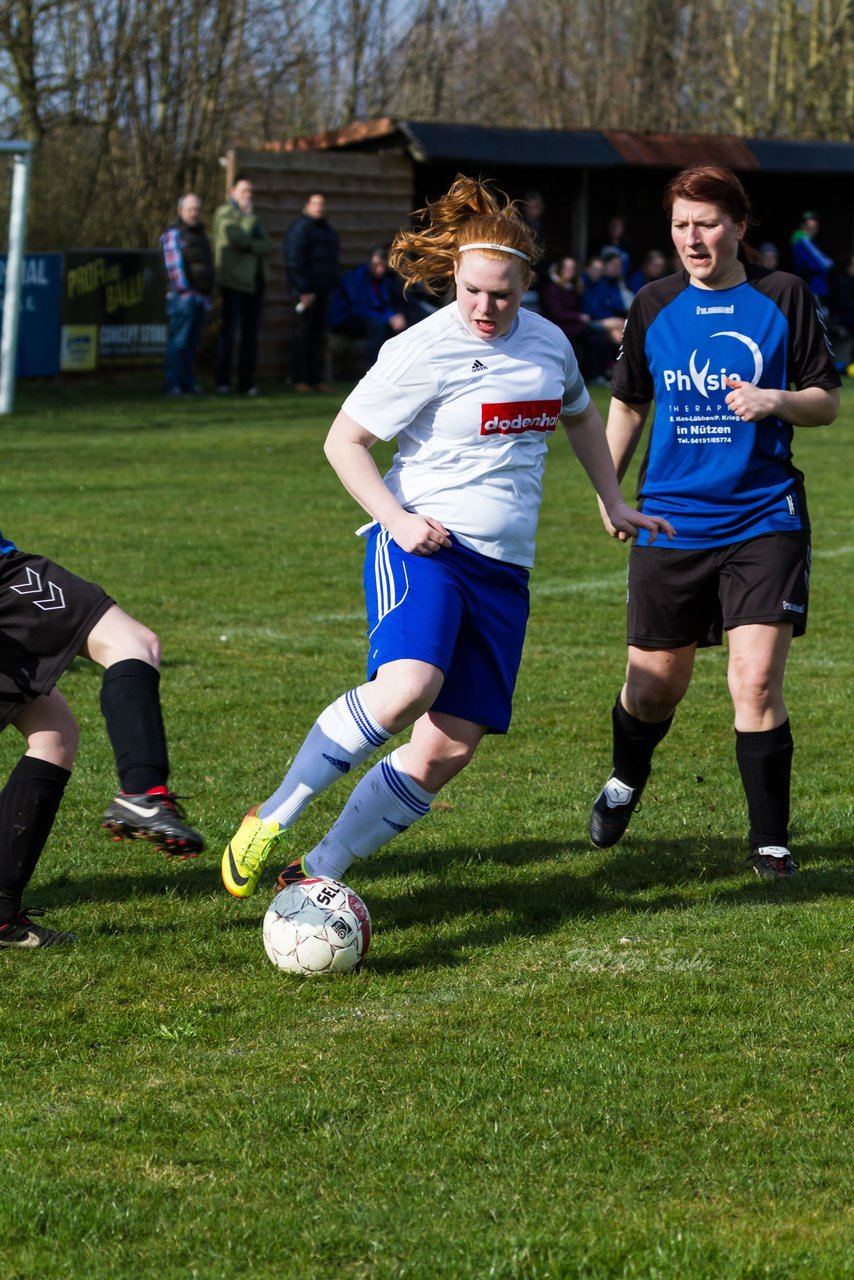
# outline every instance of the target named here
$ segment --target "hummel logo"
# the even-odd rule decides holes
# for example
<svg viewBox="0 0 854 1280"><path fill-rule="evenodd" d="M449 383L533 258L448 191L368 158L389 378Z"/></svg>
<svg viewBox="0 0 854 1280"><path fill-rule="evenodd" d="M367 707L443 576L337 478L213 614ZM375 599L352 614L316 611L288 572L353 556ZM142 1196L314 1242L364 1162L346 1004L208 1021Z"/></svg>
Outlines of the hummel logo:
<svg viewBox="0 0 854 1280"><path fill-rule="evenodd" d="M335 758L326 753L322 753L323 757L336 769L342 773L347 773L350 769L350 763L344 760Z"/></svg>
<svg viewBox="0 0 854 1280"><path fill-rule="evenodd" d="M473 373L477 373L487 371L487 366L478 359L476 359L472 365L471 370Z"/></svg>
<svg viewBox="0 0 854 1280"><path fill-rule="evenodd" d="M11 589L20 595L25 596L40 594L43 590L47 590L48 594L40 599L31 601L34 605L46 612L65 608L64 594L61 588L54 583L49 581L43 589L41 574L27 566L26 571L26 581L17 585L13 585Z"/></svg>

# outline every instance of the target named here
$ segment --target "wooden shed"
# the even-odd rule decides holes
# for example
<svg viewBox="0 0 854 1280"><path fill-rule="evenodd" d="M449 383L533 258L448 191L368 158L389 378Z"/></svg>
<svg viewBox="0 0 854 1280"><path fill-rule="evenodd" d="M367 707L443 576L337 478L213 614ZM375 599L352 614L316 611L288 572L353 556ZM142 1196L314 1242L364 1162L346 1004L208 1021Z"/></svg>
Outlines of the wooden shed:
<svg viewBox="0 0 854 1280"><path fill-rule="evenodd" d="M753 241L772 240L780 247L783 267L787 267L789 238L807 205L821 214L820 247L841 263L854 246L854 143L741 138L725 135L641 134L623 130L568 130L495 128L438 122L418 122L386 117L307 137L271 142L256 150L238 148L228 154L228 177L245 170L255 182L257 208L270 234L279 242L312 188L326 192L329 218L340 234L344 269L361 261L373 245L388 241L400 226L408 225L410 211L445 190L457 171L490 178L516 199L536 188L545 200L544 233L549 258L569 252L580 259L599 249L609 216L619 213L628 218L628 245L638 259L647 248L670 250L669 231L661 204L663 187L676 171L692 163L723 163L742 175L759 219ZM274 260L262 337L260 369L264 376L287 377L292 308L280 253Z"/></svg>
<svg viewBox="0 0 854 1280"><path fill-rule="evenodd" d="M319 190L326 193L328 216L340 237L342 269L347 269L364 260L373 245L389 242L400 227L409 223L413 191L411 159L403 154L341 153L323 150L290 150L274 144L262 150L236 148L228 153L226 177L228 187L237 173L245 173L252 179L255 190L255 207L268 234L281 248L272 259L261 332L258 367L262 378L287 378L294 303L287 290L282 247L286 228L300 213L308 193Z"/></svg>

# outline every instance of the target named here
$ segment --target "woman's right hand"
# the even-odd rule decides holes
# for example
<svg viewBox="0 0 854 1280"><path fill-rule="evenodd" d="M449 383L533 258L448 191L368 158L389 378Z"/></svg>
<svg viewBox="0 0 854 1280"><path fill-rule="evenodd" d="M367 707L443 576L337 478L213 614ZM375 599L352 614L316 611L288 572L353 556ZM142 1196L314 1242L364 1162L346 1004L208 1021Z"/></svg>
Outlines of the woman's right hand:
<svg viewBox="0 0 854 1280"><path fill-rule="evenodd" d="M404 511L386 526L397 544L403 550L417 555L430 556L440 549L450 547L451 540L447 530L439 521L431 517Z"/></svg>

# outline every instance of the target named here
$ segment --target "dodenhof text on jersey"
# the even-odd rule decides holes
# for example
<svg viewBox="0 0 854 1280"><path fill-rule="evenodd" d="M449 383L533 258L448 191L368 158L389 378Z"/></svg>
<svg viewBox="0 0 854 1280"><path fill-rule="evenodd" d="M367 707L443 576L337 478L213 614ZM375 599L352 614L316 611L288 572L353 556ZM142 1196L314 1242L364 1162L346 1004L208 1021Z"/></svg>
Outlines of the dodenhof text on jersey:
<svg viewBox="0 0 854 1280"><path fill-rule="evenodd" d="M551 432L555 430L559 420L562 404L560 400L535 400L528 401L501 403L484 403L481 407L481 435L508 434L517 434L530 431L541 432Z"/></svg>

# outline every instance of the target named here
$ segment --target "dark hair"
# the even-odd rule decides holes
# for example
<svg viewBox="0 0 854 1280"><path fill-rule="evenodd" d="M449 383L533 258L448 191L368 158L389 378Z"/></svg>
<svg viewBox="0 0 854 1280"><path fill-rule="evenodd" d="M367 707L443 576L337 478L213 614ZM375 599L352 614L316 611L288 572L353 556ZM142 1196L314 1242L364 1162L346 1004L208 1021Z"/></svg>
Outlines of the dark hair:
<svg viewBox="0 0 854 1280"><path fill-rule="evenodd" d="M304 198L303 204L305 204L315 196L319 196L326 200L327 196L325 191L317 189L313 189L307 193Z"/></svg>
<svg viewBox="0 0 854 1280"><path fill-rule="evenodd" d="M681 171L668 183L664 193L664 207L668 215L672 215L673 204L679 199L713 204L727 213L735 223L745 222L747 228L756 224L749 198L740 180L733 171L723 165L707 164L698 164ZM758 252L741 240L738 251L740 259L752 262L760 261Z"/></svg>

